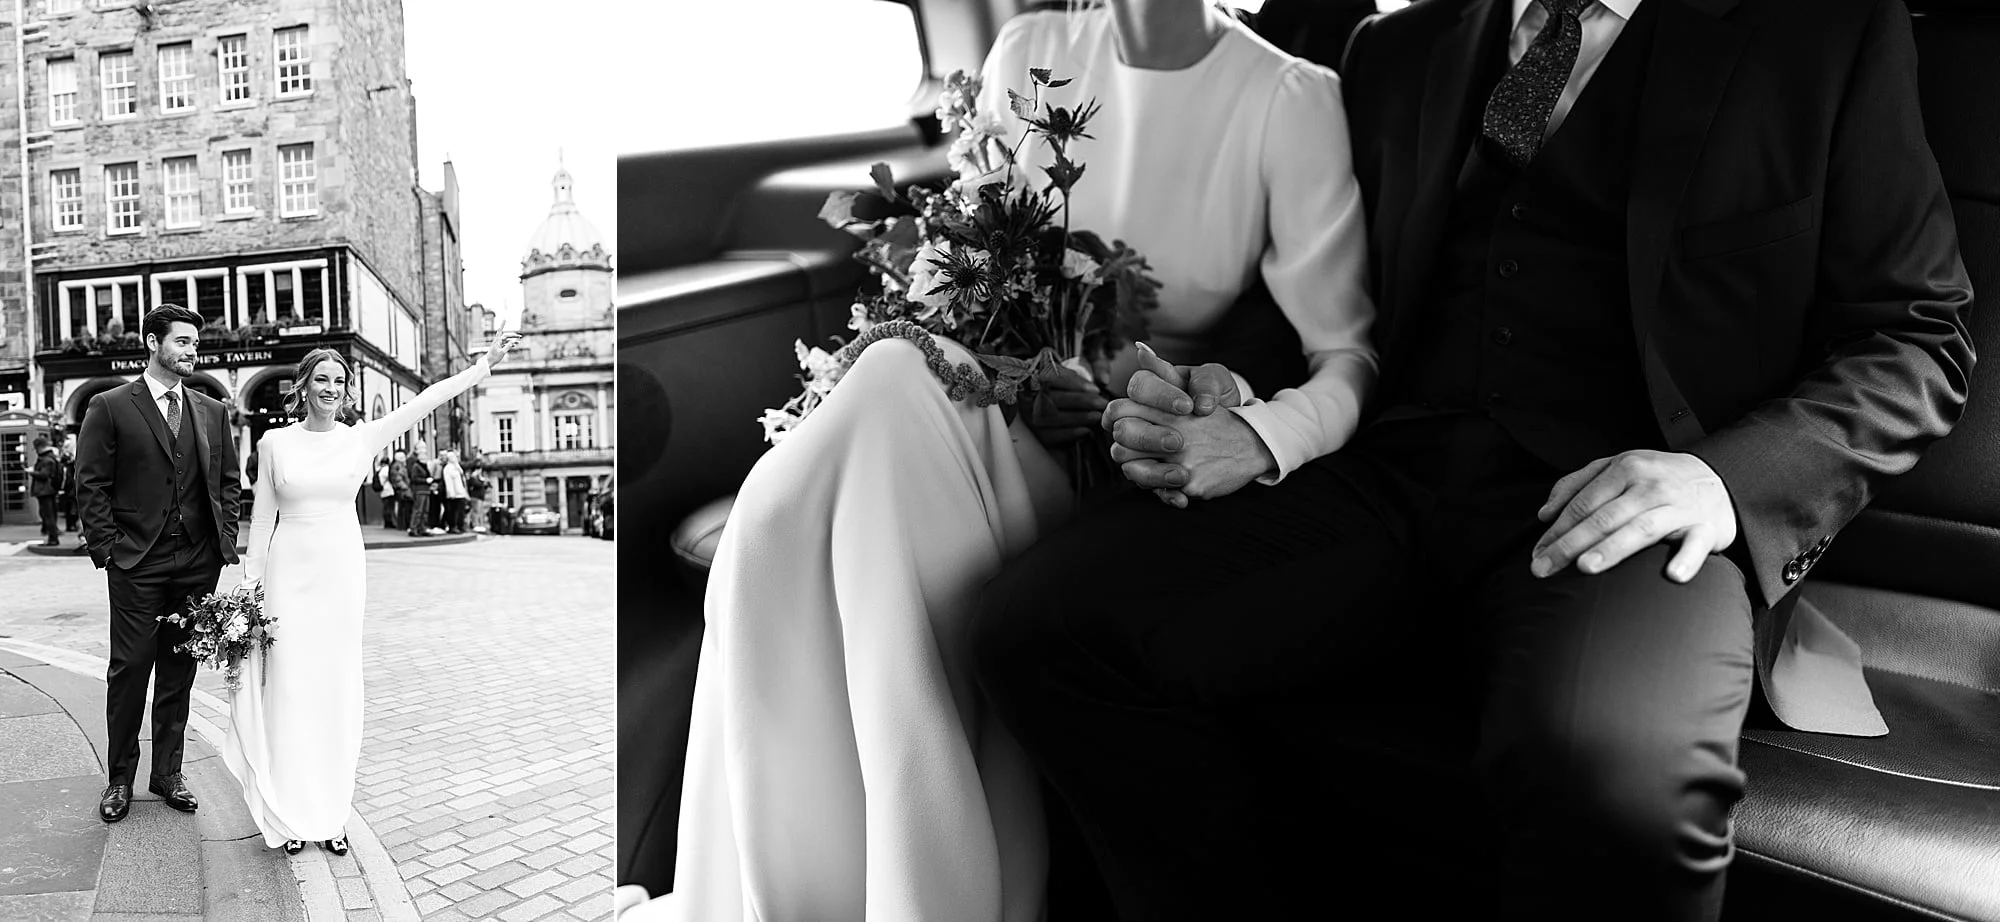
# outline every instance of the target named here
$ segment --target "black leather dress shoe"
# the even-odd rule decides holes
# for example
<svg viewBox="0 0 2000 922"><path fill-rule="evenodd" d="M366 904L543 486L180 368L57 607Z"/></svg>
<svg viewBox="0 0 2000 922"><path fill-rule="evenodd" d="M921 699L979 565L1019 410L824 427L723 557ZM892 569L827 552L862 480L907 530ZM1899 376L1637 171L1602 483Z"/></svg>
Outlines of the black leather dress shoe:
<svg viewBox="0 0 2000 922"><path fill-rule="evenodd" d="M149 785L150 792L161 797L168 806L183 812L195 812L198 807L198 800L187 787L182 774L176 773L169 776L152 778Z"/></svg>
<svg viewBox="0 0 2000 922"><path fill-rule="evenodd" d="M111 784L104 790L100 805L100 818L107 823L113 823L123 819L128 813L132 795L132 786L128 784Z"/></svg>

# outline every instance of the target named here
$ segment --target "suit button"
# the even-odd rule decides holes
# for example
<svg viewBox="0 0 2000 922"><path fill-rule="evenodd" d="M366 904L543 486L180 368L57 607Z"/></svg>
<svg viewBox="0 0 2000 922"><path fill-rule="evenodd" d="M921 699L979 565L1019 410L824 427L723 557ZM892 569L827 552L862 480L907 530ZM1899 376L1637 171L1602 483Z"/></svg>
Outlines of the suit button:
<svg viewBox="0 0 2000 922"><path fill-rule="evenodd" d="M1492 334L1492 338L1495 343L1504 346L1510 344L1512 337L1512 333L1510 328L1505 326L1500 326L1495 329Z"/></svg>
<svg viewBox="0 0 2000 922"><path fill-rule="evenodd" d="M1524 203L1516 203L1510 207L1509 215L1516 220L1525 220L1530 211L1529 207Z"/></svg>
<svg viewBox="0 0 2000 922"><path fill-rule="evenodd" d="M1503 278L1508 279L1514 278L1519 273L1519 263L1512 259L1504 259L1498 264L1497 269L1498 275Z"/></svg>

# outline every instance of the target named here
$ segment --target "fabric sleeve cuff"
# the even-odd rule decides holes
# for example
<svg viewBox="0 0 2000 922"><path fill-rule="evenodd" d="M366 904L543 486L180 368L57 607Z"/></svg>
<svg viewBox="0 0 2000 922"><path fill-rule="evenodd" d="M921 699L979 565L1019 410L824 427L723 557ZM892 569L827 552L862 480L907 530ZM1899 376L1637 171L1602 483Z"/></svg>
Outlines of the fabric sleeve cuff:
<svg viewBox="0 0 2000 922"><path fill-rule="evenodd" d="M1306 450L1291 438L1287 427L1281 426L1275 416L1275 408L1264 401L1253 399L1229 410L1248 423L1271 453L1277 464L1273 471L1257 478L1255 482L1266 485L1276 485L1305 462Z"/></svg>

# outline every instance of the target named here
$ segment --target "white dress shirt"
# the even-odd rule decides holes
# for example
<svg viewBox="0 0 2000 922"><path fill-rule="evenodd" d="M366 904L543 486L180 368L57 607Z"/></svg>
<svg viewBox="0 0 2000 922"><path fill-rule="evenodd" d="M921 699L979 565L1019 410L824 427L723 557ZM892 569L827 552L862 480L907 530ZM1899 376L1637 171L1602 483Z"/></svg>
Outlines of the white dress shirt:
<svg viewBox="0 0 2000 922"><path fill-rule="evenodd" d="M189 408L184 387L177 381L171 386L163 384L150 374L141 374L150 391L152 398L163 420L168 419L168 411L165 394L173 393L181 408L183 425Z"/></svg>
<svg viewBox="0 0 2000 922"><path fill-rule="evenodd" d="M1579 15L1582 31L1581 43L1576 61L1568 82L1553 110L1544 134L1544 140L1556 131L1642 0L1597 0L1584 8ZM1512 0L1514 28L1509 43L1510 66L1519 62L1549 19L1548 10L1537 0Z"/></svg>

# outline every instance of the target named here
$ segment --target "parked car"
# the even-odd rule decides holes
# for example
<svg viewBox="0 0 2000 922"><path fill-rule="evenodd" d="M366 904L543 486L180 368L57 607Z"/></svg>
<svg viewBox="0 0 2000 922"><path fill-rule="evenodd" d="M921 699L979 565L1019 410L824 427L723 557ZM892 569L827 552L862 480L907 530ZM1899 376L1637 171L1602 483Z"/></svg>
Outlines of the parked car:
<svg viewBox="0 0 2000 922"><path fill-rule="evenodd" d="M534 534L561 535L563 530L561 516L553 509L546 505L536 504L521 507L514 518L511 530L512 534Z"/></svg>

